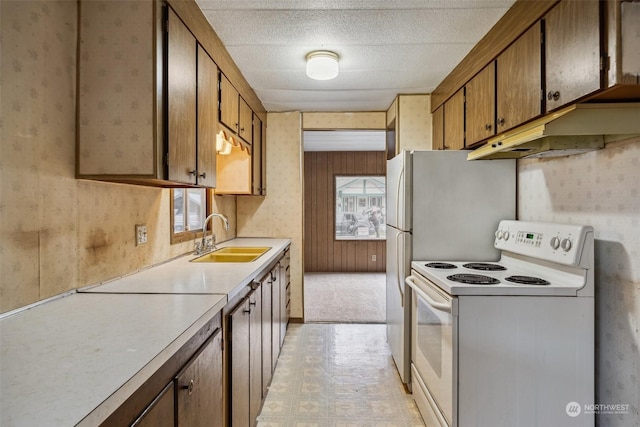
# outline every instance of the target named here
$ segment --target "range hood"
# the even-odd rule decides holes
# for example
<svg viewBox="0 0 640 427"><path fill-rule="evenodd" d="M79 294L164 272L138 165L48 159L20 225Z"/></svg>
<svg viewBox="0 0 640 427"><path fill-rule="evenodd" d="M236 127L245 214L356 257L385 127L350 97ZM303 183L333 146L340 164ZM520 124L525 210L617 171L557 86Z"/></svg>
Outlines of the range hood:
<svg viewBox="0 0 640 427"><path fill-rule="evenodd" d="M603 148L606 142L623 139L640 134L640 103L603 103L599 104L577 104L569 106L519 127L492 137L486 144L468 154L467 160L566 156Z"/></svg>

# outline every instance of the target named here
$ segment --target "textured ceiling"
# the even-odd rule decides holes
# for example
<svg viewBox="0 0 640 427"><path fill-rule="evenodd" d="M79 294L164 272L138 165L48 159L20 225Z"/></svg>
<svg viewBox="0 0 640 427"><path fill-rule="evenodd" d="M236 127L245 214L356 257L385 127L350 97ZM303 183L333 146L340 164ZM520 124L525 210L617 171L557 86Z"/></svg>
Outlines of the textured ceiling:
<svg viewBox="0 0 640 427"><path fill-rule="evenodd" d="M387 109L398 93L430 93L511 6L515 0L252 0L196 0L200 7L241 71L268 111L382 111ZM335 80L315 81L305 76L305 57L311 50L334 50L340 57L340 74Z"/></svg>

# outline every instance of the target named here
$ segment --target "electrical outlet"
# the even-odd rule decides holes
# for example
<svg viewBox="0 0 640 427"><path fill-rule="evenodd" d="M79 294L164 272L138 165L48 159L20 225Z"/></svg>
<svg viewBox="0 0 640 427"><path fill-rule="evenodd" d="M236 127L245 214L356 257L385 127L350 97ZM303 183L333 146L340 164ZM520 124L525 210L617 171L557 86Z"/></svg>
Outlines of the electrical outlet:
<svg viewBox="0 0 640 427"><path fill-rule="evenodd" d="M374 262L376 261L377 257L376 255L372 255L371 257L371 261Z"/></svg>
<svg viewBox="0 0 640 427"><path fill-rule="evenodd" d="M147 237L147 227L144 223L140 225L136 225L135 230L136 228L136 246L141 245L147 243L148 238Z"/></svg>

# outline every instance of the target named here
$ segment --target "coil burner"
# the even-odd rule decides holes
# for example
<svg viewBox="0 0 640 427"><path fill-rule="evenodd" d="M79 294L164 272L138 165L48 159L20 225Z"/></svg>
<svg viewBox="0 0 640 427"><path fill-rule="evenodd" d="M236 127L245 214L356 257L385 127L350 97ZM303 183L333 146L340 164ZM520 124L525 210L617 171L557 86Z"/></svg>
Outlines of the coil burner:
<svg viewBox="0 0 640 427"><path fill-rule="evenodd" d="M453 275L447 276L447 279L457 282L468 284L481 285L491 285L500 283L499 280L488 276L476 274L455 274Z"/></svg>

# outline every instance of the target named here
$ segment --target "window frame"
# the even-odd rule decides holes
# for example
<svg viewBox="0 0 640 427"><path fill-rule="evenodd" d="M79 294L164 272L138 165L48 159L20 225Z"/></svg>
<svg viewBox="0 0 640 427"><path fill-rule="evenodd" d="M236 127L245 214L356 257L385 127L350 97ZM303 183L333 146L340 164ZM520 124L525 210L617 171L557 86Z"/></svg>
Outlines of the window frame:
<svg viewBox="0 0 640 427"><path fill-rule="evenodd" d="M335 173L333 176L333 215L333 240L337 242L362 241L360 242L373 241L386 241L386 230L379 238L368 236L365 238L350 238L342 236L338 236L337 224L339 215L337 202L338 200L338 178L383 178L385 185L385 193L380 196L370 196L364 200L368 200L372 197L379 197L381 198L380 202L384 207L383 215L379 224L383 226L384 230L386 219L386 174L366 173L351 174L347 173ZM353 195L354 200L353 203L356 209L353 213L357 215L360 195Z"/></svg>
<svg viewBox="0 0 640 427"><path fill-rule="evenodd" d="M170 188L170 243L175 244L182 243L191 240L202 238L203 234L203 230L201 228L193 230L186 230L178 233L174 232L175 223L174 206L174 190L178 189L186 192L191 189L191 190L196 189L204 191L204 211L205 219L211 211L211 206L213 198L212 190L204 188L194 187L184 187L176 188Z"/></svg>

